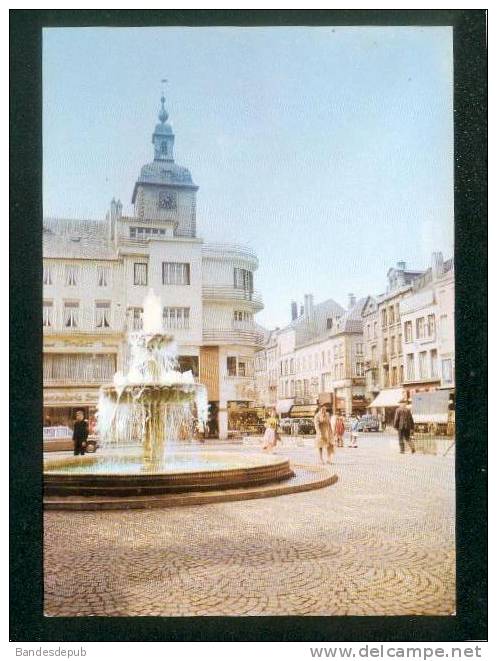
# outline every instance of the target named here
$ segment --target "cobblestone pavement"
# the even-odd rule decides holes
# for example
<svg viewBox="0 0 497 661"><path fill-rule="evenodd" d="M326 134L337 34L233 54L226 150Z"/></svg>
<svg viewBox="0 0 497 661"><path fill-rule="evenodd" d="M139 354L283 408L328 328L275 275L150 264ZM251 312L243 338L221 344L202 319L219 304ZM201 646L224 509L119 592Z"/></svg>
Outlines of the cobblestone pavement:
<svg viewBox="0 0 497 661"><path fill-rule="evenodd" d="M320 490L266 499L154 510L45 512L45 613L52 616L105 615L109 616L292 615L443 615L455 612L454 456L400 455L392 437L365 433L358 449L338 449L335 461L338 483ZM296 447L284 442L278 453L289 455L294 462L316 462L315 451L310 447ZM236 447L237 451L251 452L250 446Z"/></svg>

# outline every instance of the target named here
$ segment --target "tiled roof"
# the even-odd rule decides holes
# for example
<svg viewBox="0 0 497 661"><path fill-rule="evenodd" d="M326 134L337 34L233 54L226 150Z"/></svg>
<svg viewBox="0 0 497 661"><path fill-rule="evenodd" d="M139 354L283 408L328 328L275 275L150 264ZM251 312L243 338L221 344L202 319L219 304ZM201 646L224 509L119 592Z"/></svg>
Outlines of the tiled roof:
<svg viewBox="0 0 497 661"><path fill-rule="evenodd" d="M108 228L106 223L92 220L75 220L47 218L43 223L43 256L49 258L92 259L108 260L117 259L116 250L108 238Z"/></svg>

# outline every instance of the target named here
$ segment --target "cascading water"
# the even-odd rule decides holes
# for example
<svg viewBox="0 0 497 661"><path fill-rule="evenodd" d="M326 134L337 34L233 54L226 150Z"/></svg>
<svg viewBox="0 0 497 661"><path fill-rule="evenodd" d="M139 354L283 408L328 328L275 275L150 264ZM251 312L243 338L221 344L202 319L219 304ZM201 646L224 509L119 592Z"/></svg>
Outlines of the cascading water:
<svg viewBox="0 0 497 661"><path fill-rule="evenodd" d="M204 386L195 382L191 371L182 373L177 370L176 347L172 336L163 334L160 299L150 290L145 299L143 309L143 330L130 334L129 339L131 356L128 374L115 373L113 385L103 386L100 391L98 407L98 430L102 449L125 448L138 445L142 448L142 462L158 464L165 460L166 444L192 437L195 417L201 422L206 423L208 412L207 392Z"/></svg>

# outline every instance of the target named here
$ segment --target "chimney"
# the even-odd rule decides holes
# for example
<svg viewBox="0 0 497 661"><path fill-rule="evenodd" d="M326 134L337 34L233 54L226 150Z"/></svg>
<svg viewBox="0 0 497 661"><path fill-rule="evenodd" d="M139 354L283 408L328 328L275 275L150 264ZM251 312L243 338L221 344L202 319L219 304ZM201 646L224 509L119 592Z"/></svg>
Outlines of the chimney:
<svg viewBox="0 0 497 661"><path fill-rule="evenodd" d="M443 274L443 265L444 267L443 254L440 252L433 252L432 255L431 265L432 271L432 276L433 280L440 278Z"/></svg>
<svg viewBox="0 0 497 661"><path fill-rule="evenodd" d="M304 296L304 314L306 319L310 319L312 317L313 313L313 295L311 294L307 294L305 295Z"/></svg>
<svg viewBox="0 0 497 661"><path fill-rule="evenodd" d="M406 262L404 261L401 261L397 262L397 269L403 271L405 271L406 267Z"/></svg>
<svg viewBox="0 0 497 661"><path fill-rule="evenodd" d="M292 301L291 304L291 320L294 321L298 316L297 304L296 301Z"/></svg>
<svg viewBox="0 0 497 661"><path fill-rule="evenodd" d="M356 303L356 298L354 294L353 293L349 293L348 296L348 305L349 309L353 308Z"/></svg>

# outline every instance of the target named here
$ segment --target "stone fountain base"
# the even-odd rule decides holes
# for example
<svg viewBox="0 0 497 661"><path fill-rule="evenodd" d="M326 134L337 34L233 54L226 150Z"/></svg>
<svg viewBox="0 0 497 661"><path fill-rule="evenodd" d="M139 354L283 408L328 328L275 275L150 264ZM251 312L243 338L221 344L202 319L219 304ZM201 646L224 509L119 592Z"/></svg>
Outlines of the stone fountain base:
<svg viewBox="0 0 497 661"><path fill-rule="evenodd" d="M240 454L213 452L181 452L171 456L169 462L162 464L142 463L136 455L131 454L118 457L108 455L47 458L44 467L44 496L108 496L113 497L152 496L167 494L210 491L251 487L287 480L295 476L288 459L271 455L253 454L248 456Z"/></svg>

